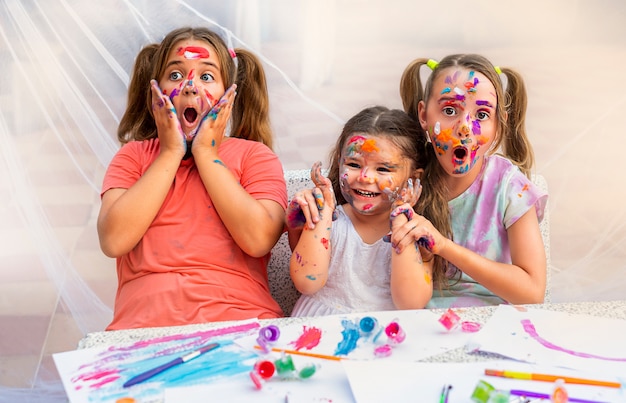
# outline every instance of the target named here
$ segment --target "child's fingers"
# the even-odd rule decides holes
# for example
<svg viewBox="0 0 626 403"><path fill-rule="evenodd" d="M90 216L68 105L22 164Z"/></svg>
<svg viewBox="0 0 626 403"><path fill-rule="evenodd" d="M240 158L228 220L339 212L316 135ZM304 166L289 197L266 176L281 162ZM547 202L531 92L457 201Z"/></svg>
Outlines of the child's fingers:
<svg viewBox="0 0 626 403"><path fill-rule="evenodd" d="M236 93L236 84L231 85L226 91L214 106L210 109L205 118L209 118L215 121L220 117L224 117L226 114L230 118L230 114Z"/></svg>
<svg viewBox="0 0 626 403"><path fill-rule="evenodd" d="M313 188L315 189L310 189L304 192L302 197L303 197L307 204L306 208L303 207L309 228L314 228L316 224L320 221L321 217L321 211L324 207L324 201L321 196L321 190L317 188Z"/></svg>
<svg viewBox="0 0 626 403"><path fill-rule="evenodd" d="M431 251L434 243L430 230L428 221L420 216L416 215L416 217L401 225L396 225L392 227L392 232L389 238L393 246L397 253L401 253L406 247L414 247L421 246Z"/></svg>
<svg viewBox="0 0 626 403"><path fill-rule="evenodd" d="M325 184L324 177L321 172L321 168L322 164L320 161L316 161L313 165L311 169L311 179L315 186L319 187L323 187Z"/></svg>
<svg viewBox="0 0 626 403"><path fill-rule="evenodd" d="M173 147L178 147L182 144L185 144L183 131L174 106L169 97L163 93L159 86L157 80L150 80L152 101L152 110L157 130L162 146L166 147L169 145ZM169 133L176 133L174 138Z"/></svg>
<svg viewBox="0 0 626 403"><path fill-rule="evenodd" d="M287 209L286 214L286 225L291 229L302 229L306 223L306 218L303 210L299 202L295 196L290 202Z"/></svg>
<svg viewBox="0 0 626 403"><path fill-rule="evenodd" d="M219 133L220 136L223 136L229 120L231 116L236 92L236 84L233 84L211 108L201 117L199 124L191 136L195 138L198 133L199 133L200 129L206 126L216 129ZM203 95L204 101L210 104L209 96Z"/></svg>
<svg viewBox="0 0 626 403"><path fill-rule="evenodd" d="M400 205L393 209L390 215L390 218L392 222L392 226L397 216L404 215L408 221L412 220L415 214L413 209L410 204L406 203L403 203L405 204Z"/></svg>
<svg viewBox="0 0 626 403"><path fill-rule="evenodd" d="M293 229L298 229L306 226L311 229L315 228L315 224L319 222L320 216L317 208L316 201L311 190L296 193L289 205L287 213L287 225Z"/></svg>

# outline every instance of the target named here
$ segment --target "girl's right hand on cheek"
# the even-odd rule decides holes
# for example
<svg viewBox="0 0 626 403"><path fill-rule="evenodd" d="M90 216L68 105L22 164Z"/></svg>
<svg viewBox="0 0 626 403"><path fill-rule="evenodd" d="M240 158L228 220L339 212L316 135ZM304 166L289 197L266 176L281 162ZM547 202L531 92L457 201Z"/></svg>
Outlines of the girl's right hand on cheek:
<svg viewBox="0 0 626 403"><path fill-rule="evenodd" d="M311 178L316 187L311 189L306 189L297 193L291 201L286 212L287 222L287 226L291 229L299 229L304 228L305 223L308 229L313 229L320 220L323 214L329 214L335 219L336 200L331 181L321 174L321 162L316 162L311 169Z"/></svg>
<svg viewBox="0 0 626 403"><path fill-rule="evenodd" d="M151 80L152 110L162 151L167 150L174 151L181 154L181 160L185 153L187 145L183 131L175 109L169 96L163 94L156 80Z"/></svg>

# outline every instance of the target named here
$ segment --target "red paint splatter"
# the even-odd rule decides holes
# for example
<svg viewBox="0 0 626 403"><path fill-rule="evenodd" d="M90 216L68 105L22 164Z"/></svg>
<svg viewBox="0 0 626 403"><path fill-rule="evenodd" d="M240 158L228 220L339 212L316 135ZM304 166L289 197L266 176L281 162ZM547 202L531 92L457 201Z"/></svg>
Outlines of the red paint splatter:
<svg viewBox="0 0 626 403"><path fill-rule="evenodd" d="M321 339L322 331L318 328L313 327L307 329L307 327L303 325L303 332L301 336L296 340L290 343L294 346L295 350L299 350L303 348L310 350L318 345Z"/></svg>
<svg viewBox="0 0 626 403"><path fill-rule="evenodd" d="M326 238L322 238L321 241L322 244L325 248L327 251L329 248L329 240Z"/></svg>
<svg viewBox="0 0 626 403"><path fill-rule="evenodd" d="M208 50L202 47L190 46L188 47L180 47L177 51L177 55L182 56L188 59L192 59L209 58L210 55Z"/></svg>

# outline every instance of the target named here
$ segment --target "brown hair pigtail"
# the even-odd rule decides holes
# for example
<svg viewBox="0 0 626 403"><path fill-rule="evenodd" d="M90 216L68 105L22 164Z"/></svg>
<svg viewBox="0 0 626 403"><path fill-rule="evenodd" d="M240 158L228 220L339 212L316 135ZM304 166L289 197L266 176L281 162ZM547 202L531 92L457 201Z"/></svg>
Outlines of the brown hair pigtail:
<svg viewBox="0 0 626 403"><path fill-rule="evenodd" d="M232 116L232 127L231 136L260 142L273 149L273 138L269 115L269 97L267 88L266 77L263 67L259 59L252 53L245 49L235 49L238 63L236 83L237 87L237 95L234 102Z"/></svg>
<svg viewBox="0 0 626 403"><path fill-rule="evenodd" d="M530 174L534 163L534 154L529 140L526 133L525 124L525 118L527 106L527 95L526 90L522 76L514 70L509 68L501 68L502 73L506 75L507 79L507 86L505 90L507 117L506 130L508 131L503 138L505 155L515 163L526 176L530 178Z"/></svg>
<svg viewBox="0 0 626 403"><path fill-rule="evenodd" d="M126 109L121 119L117 132L118 140L122 145L133 140L143 140L149 138L152 134L156 132L156 125L152 117L150 108L151 100L150 83L154 62L154 57L160 45L154 44L146 46L141 50L136 58L131 79L129 85Z"/></svg>

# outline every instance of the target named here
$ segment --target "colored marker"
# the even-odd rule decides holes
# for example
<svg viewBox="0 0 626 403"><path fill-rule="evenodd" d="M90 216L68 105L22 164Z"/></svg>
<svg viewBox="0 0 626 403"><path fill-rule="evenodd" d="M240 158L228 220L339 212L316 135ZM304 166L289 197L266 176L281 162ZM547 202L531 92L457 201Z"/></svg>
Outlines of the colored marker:
<svg viewBox="0 0 626 403"><path fill-rule="evenodd" d="M545 399L550 400L551 396L548 394L529 391L521 390L510 390L510 395L515 396L519 396L527 398L540 399ZM600 401L583 399L569 397L567 402L576 403L609 403Z"/></svg>
<svg viewBox="0 0 626 403"><path fill-rule="evenodd" d="M150 370L144 372L130 379L122 385L126 388L145 381L173 367L191 360L220 346L218 343L212 343L197 350L180 357L178 357L168 362Z"/></svg>
<svg viewBox="0 0 626 403"><path fill-rule="evenodd" d="M448 403L450 390L452 389L452 385L451 385L448 384L443 386L440 398L440 403Z"/></svg>
<svg viewBox="0 0 626 403"><path fill-rule="evenodd" d="M303 351L286 349L273 347L270 351L277 352L283 352L287 354L298 355L303 356L323 359L330 360L339 361L347 358L337 356L327 355L320 354L307 352ZM261 349L262 351L262 346L255 346L256 349Z"/></svg>
<svg viewBox="0 0 626 403"><path fill-rule="evenodd" d="M567 384L573 384L588 385L609 387L616 388L620 388L621 384L617 382L595 380L547 374L540 374L503 370L485 369L484 374L489 376L493 376L506 378L550 382L554 382L561 378Z"/></svg>

